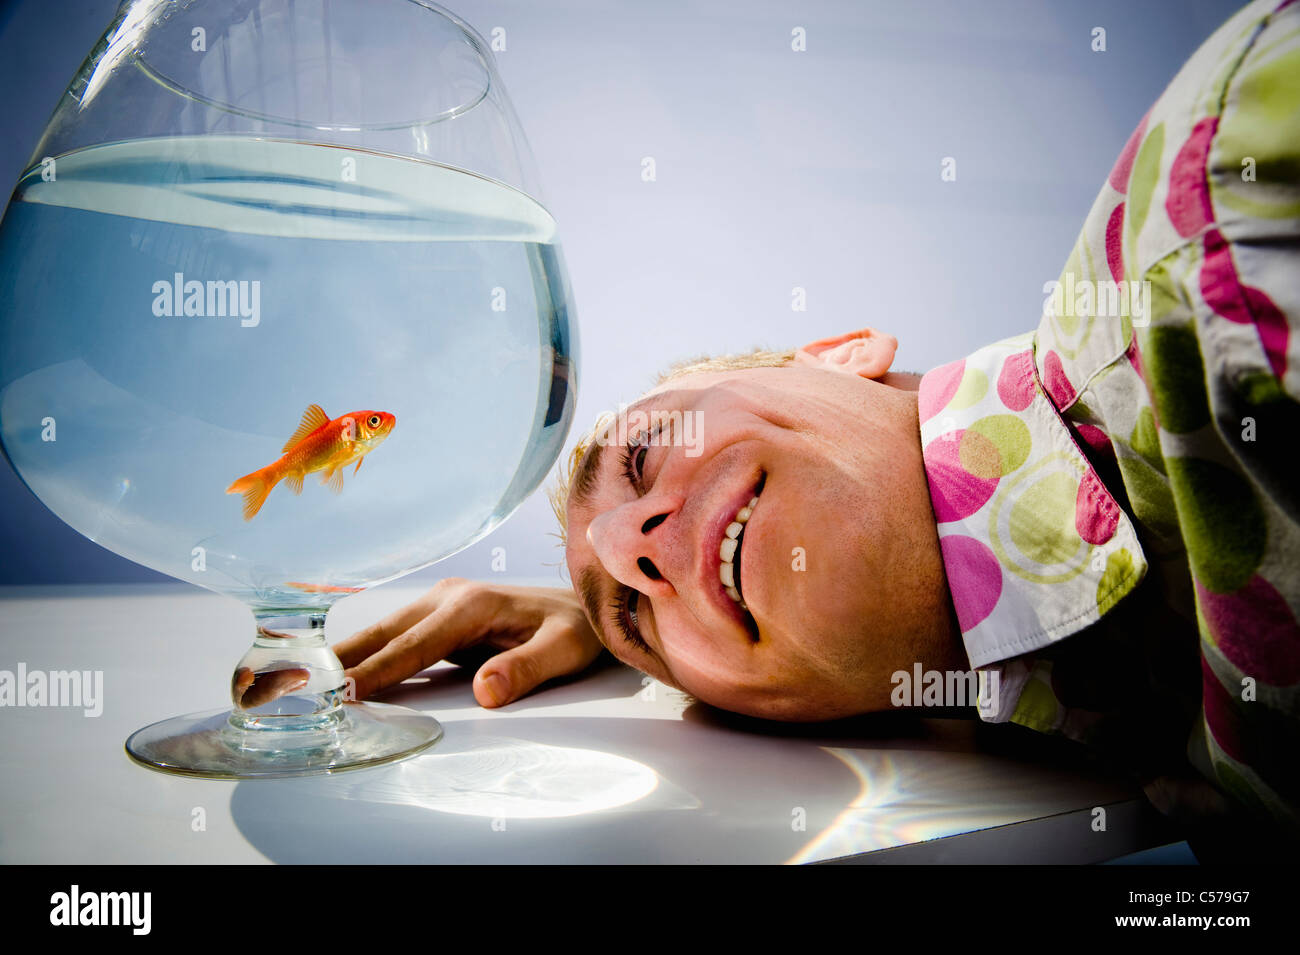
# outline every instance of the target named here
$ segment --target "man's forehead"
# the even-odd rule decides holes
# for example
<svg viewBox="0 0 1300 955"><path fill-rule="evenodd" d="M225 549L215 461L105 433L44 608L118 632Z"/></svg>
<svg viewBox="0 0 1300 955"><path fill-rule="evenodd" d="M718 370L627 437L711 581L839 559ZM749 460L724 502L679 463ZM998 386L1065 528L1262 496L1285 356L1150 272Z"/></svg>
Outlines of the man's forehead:
<svg viewBox="0 0 1300 955"><path fill-rule="evenodd" d="M584 534L572 534L573 530L594 516L599 476L604 467L605 452L608 442L595 439L601 434L598 430L596 437L591 440L573 473L570 490L566 505L566 524L570 531L569 538L570 542Z"/></svg>
<svg viewBox="0 0 1300 955"><path fill-rule="evenodd" d="M573 527L578 523L577 518L595 509L595 497L598 492L600 475L606 466L606 452L611 445L617 443L616 439L620 432L620 421L624 431L629 416L638 413L644 413L653 402L658 389L651 389L630 405L624 405L616 412L607 411L598 416L584 453L574 470L566 509L568 526Z"/></svg>

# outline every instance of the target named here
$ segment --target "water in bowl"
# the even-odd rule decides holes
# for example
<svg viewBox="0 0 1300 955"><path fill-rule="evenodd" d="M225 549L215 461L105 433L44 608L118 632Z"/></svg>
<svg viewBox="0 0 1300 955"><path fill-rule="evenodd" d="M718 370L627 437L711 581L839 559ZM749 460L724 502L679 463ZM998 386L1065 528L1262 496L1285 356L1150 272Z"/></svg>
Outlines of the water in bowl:
<svg viewBox="0 0 1300 955"><path fill-rule="evenodd" d="M465 547L495 527L541 482L565 439L573 408L576 340L553 218L536 200L501 183L432 163L302 142L204 136L125 141L80 150L34 166L23 175L0 228L0 440L17 473L48 507L82 534L127 558L262 608L328 606L337 596L417 569ZM307 408L315 403L332 419L361 409L394 414L397 422L386 440L345 472L338 494L309 474L300 495L281 482L250 521L243 518L241 496L225 492L236 479L276 461Z"/></svg>

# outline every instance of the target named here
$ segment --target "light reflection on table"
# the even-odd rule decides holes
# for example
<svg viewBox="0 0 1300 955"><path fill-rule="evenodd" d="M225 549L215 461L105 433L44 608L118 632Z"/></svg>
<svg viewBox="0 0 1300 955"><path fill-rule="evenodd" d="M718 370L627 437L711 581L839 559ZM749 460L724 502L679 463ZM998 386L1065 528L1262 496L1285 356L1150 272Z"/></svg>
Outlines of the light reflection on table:
<svg viewBox="0 0 1300 955"><path fill-rule="evenodd" d="M415 806L439 812L502 819L551 818L584 814L634 804L654 791L659 780L654 770L636 761L600 751L556 746L505 737L493 740L479 740L471 752L433 752L396 765L392 773L366 780L347 777L347 798L378 803Z"/></svg>
<svg viewBox="0 0 1300 955"><path fill-rule="evenodd" d="M169 715L221 704L224 677L247 642L251 619L242 605L180 586L0 593L6 667L104 670L105 706L102 719L55 707L6 710L7 732L0 753L0 861L5 862L727 862L811 862L1040 819L1135 798L1137 790L1077 761L1045 760L1012 746L990 746L989 730L965 720L936 720L893 714L819 726L762 723L698 705L622 666L607 667L492 711L476 705L471 690L472 672L445 663L379 698L435 714L447 731L443 741L410 761L337 775L230 783L169 777L139 768L124 755L121 742L135 729ZM330 617L331 639L338 639L414 598L423 590L390 586L345 600ZM191 825L196 809L204 810L205 828Z"/></svg>

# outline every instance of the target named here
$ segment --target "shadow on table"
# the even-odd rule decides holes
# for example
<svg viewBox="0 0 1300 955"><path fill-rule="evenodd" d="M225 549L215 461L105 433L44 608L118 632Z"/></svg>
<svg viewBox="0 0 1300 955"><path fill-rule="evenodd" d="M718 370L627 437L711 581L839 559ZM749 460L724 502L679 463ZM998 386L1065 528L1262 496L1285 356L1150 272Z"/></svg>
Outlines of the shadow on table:
<svg viewBox="0 0 1300 955"><path fill-rule="evenodd" d="M268 858L281 863L578 862L802 862L846 856L1131 798L1132 790L1061 750L1028 755L970 719L923 719L893 712L822 724L783 724L745 718L694 702L678 717L536 715L510 720L483 709L483 717L440 717L446 735L425 754L391 765L327 776L242 782L233 790L232 814L243 835ZM577 681L564 681L511 705L513 713L571 702L632 698L642 691L641 673L614 665ZM440 669L377 698L434 713L464 711L474 670Z"/></svg>

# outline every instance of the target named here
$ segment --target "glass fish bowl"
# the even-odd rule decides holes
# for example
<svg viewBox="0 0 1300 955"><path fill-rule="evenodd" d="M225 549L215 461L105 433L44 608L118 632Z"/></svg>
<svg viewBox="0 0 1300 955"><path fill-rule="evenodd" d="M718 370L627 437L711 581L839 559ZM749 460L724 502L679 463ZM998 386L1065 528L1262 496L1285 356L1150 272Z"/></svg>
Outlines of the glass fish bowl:
<svg viewBox="0 0 1300 955"><path fill-rule="evenodd" d="M254 644L230 678L233 707L166 720L131 735L126 750L146 766L179 773L230 778L330 772L403 758L438 740L437 720L405 708L351 701L342 667L325 639L326 614L336 600L443 559L489 533L537 488L561 451L576 402L577 329L554 219L543 203L530 151L486 41L453 13L422 0L127 0L73 79L18 182L0 228L0 440L8 460L37 498L80 534L133 561L247 603L255 617Z"/></svg>

